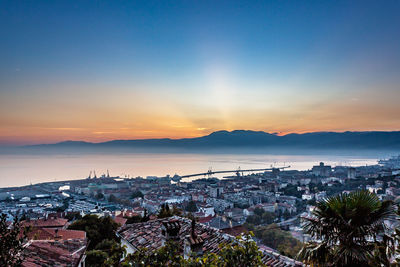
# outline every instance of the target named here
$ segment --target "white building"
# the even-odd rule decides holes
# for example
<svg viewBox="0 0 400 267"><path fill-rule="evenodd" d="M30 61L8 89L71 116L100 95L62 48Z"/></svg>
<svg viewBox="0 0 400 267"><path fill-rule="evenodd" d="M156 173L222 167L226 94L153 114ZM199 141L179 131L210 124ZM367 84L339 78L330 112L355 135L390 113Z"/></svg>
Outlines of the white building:
<svg viewBox="0 0 400 267"><path fill-rule="evenodd" d="M312 200L314 198L314 194L312 193L306 193L302 195L302 199L305 200Z"/></svg>
<svg viewBox="0 0 400 267"><path fill-rule="evenodd" d="M207 217L211 215L212 216L216 215L215 214L214 207L213 207L210 205L199 206L199 211L204 213L206 218Z"/></svg>

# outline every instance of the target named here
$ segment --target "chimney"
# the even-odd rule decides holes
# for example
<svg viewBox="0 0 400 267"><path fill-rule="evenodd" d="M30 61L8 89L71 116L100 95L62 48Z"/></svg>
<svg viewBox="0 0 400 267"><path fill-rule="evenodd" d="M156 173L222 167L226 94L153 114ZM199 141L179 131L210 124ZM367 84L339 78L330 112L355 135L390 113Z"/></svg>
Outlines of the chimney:
<svg viewBox="0 0 400 267"><path fill-rule="evenodd" d="M196 234L195 230L196 222L194 218L193 217L191 224L191 230L190 235L186 235L185 237L184 244L184 258L187 259L193 254L195 256L201 256L203 253L203 246L204 242L202 238Z"/></svg>
<svg viewBox="0 0 400 267"><path fill-rule="evenodd" d="M179 241L180 238L179 234L181 226L179 220L175 219L171 220L166 220L162 222L161 231L163 239L162 241L162 245L169 241Z"/></svg>
<svg viewBox="0 0 400 267"><path fill-rule="evenodd" d="M58 240L61 239L61 236L58 235L58 231L59 231L56 227L55 231L54 240Z"/></svg>
<svg viewBox="0 0 400 267"><path fill-rule="evenodd" d="M194 218L192 218L191 225L191 235L194 239L196 237L195 228L196 222Z"/></svg>

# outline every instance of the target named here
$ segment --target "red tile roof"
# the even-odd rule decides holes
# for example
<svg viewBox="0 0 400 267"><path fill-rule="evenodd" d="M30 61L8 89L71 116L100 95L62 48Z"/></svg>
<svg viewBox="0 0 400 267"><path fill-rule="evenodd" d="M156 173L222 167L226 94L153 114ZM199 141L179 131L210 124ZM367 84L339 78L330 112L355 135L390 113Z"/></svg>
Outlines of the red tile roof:
<svg viewBox="0 0 400 267"><path fill-rule="evenodd" d="M52 218L50 219L41 219L26 221L24 221L20 224L24 227L31 226L31 227L44 228L61 228L65 227L68 222L68 220L67 219L59 218Z"/></svg>
<svg viewBox="0 0 400 267"><path fill-rule="evenodd" d="M119 216L115 216L113 220L118 224L121 226L124 226L126 224L127 220L128 219Z"/></svg>
<svg viewBox="0 0 400 267"><path fill-rule="evenodd" d="M161 248L163 244L162 227L163 224L178 224L180 228L178 236L181 247L183 247L184 238L191 235L191 220L176 216L172 216L174 217L152 220L145 222L125 225L119 229L118 234L135 248L146 248L151 252ZM196 223L195 228L195 233L197 237L201 238L203 245L203 252L219 252L219 245L223 243L227 243L234 240L233 236L222 232L215 228L209 227L203 224ZM270 252L265 250L261 250L263 253L263 262L267 264L267 266L274 267L299 266L303 266L303 264L281 255L277 253Z"/></svg>
<svg viewBox="0 0 400 267"><path fill-rule="evenodd" d="M239 225L230 228L226 228L221 230L222 232L233 236L238 236L242 234L243 233L247 233L248 231L243 225Z"/></svg>
<svg viewBox="0 0 400 267"><path fill-rule="evenodd" d="M44 266L48 267L52 266L63 267L76 267L79 263L86 250L87 243L86 239L76 239L77 240L43 241L32 241L28 242L25 248L22 253L24 257L22 264L23 267L35 267Z"/></svg>
<svg viewBox="0 0 400 267"><path fill-rule="evenodd" d="M202 224L210 222L213 218L213 217L214 216L210 215L206 217L202 217L198 218L198 222L200 223L204 223Z"/></svg>
<svg viewBox="0 0 400 267"><path fill-rule="evenodd" d="M86 237L86 233L85 231L75 230L69 230L53 228L35 228L27 234L29 239L38 240L60 240L79 239L85 239Z"/></svg>
<svg viewBox="0 0 400 267"><path fill-rule="evenodd" d="M173 217L153 220L142 223L128 224L121 228L117 233L135 247L139 248L141 247L145 247L152 251L162 248L163 240L161 233L161 226L163 221L171 221L179 220L181 228L180 229L179 235L184 237L190 233L191 225L191 220L175 216ZM196 224L195 232L197 236L201 236L204 241L203 251L215 252L218 251L218 244L228 241L228 237L225 237L216 229L208 227L202 224ZM183 245L183 238L181 242Z"/></svg>

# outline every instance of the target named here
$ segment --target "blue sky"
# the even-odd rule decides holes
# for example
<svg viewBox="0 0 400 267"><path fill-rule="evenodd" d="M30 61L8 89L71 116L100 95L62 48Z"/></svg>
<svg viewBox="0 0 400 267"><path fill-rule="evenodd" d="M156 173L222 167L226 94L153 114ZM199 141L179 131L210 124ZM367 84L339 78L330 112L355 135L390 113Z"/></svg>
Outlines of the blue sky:
<svg viewBox="0 0 400 267"><path fill-rule="evenodd" d="M352 130L398 130L400 110L397 103L400 96L399 80L400 66L400 1L122 1L0 1L0 8L0 95L0 143L31 143L75 139L96 141L121 138L173 137L198 136L217 130L242 128L282 133L327 130L337 131Z"/></svg>

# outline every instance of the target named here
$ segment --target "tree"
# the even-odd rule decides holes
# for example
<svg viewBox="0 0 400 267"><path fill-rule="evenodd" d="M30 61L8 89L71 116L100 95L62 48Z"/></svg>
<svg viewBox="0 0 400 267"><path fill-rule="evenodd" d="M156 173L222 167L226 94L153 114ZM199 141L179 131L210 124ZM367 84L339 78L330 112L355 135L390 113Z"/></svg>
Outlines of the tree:
<svg viewBox="0 0 400 267"><path fill-rule="evenodd" d="M27 228L21 230L20 220L16 217L11 227L7 223L6 218L7 218L6 214L1 214L0 217L0 266L18 266L22 263L23 257L22 253L23 247L23 242L26 237L27 232Z"/></svg>
<svg viewBox="0 0 400 267"><path fill-rule="evenodd" d="M82 214L81 216L80 212L70 212L65 215L65 219L68 219L68 221L72 221L77 219L81 219L82 218Z"/></svg>
<svg viewBox="0 0 400 267"><path fill-rule="evenodd" d="M86 231L89 242L87 254L87 266L119 266L120 260L126 252L124 247L121 246L120 240L116 235L116 231L119 225L110 218L112 217L104 217L100 218L95 215L86 215L81 219L74 222L67 229L80 230Z"/></svg>
<svg viewBox="0 0 400 267"><path fill-rule="evenodd" d="M171 212L172 216L182 216L182 210L178 208L175 206L174 205Z"/></svg>
<svg viewBox="0 0 400 267"><path fill-rule="evenodd" d="M262 219L263 223L268 224L270 224L274 222L275 218L275 214L271 212L264 212L262 215Z"/></svg>
<svg viewBox="0 0 400 267"><path fill-rule="evenodd" d="M112 194L110 194L108 201L111 202L117 202L117 200L118 200L116 196Z"/></svg>
<svg viewBox="0 0 400 267"><path fill-rule="evenodd" d="M399 254L400 256L400 228L395 228L394 231L393 235L392 233L392 238L387 246L384 248L382 249L385 249L385 252L388 251L387 248L391 248L393 250L389 250L390 251L388 252L392 252L393 255L397 255L395 258L395 262L390 266L394 266L399 267L400 265L400 257L398 256ZM398 200L397 201L395 200L397 207L396 216L397 214L397 219L399 222L400 218L400 206Z"/></svg>
<svg viewBox="0 0 400 267"><path fill-rule="evenodd" d="M391 238L384 234L386 227L384 221L394 219L394 206L392 202L388 201L381 202L376 195L367 191L358 191L347 194L341 194L328 198L317 203L316 207L312 213L312 217L305 218L304 231L321 242L307 242L299 253L299 257L305 262L312 265L346 267L355 266L377 266L376 259L381 258L381 265L388 260L389 254L383 255L381 253L380 247L385 246L382 242L387 243ZM378 241L378 236L382 237L383 241ZM379 253L379 257L375 256Z"/></svg>
<svg viewBox="0 0 400 267"><path fill-rule="evenodd" d="M197 206L195 202L193 201L189 201L186 207L186 211L191 212L196 212L197 210Z"/></svg>
<svg viewBox="0 0 400 267"><path fill-rule="evenodd" d="M138 190L138 191L133 192L131 196L131 198L139 198L137 197L143 198L144 196L142 192Z"/></svg>
<svg viewBox="0 0 400 267"><path fill-rule="evenodd" d="M168 204L161 204L159 212L157 216L159 218L164 218L169 217L171 216L169 212L169 209Z"/></svg>
<svg viewBox="0 0 400 267"><path fill-rule="evenodd" d="M104 266L104 263L108 258L109 257L107 253L100 250L91 250L86 252L86 258L85 262L87 266L94 267L100 267Z"/></svg>
<svg viewBox="0 0 400 267"><path fill-rule="evenodd" d="M298 191L296 185L289 184L288 186L283 189L283 192L285 195L294 196L298 198L301 198L302 196L302 191Z"/></svg>
<svg viewBox="0 0 400 267"><path fill-rule="evenodd" d="M114 240L105 239L94 248L96 249L94 250L103 252L107 254L107 258L102 263L106 266L119 266L120 261L123 256L124 256L126 252L125 248L121 246L122 245Z"/></svg>
<svg viewBox="0 0 400 267"><path fill-rule="evenodd" d="M298 253L302 246L302 243L292 236L291 233L280 229L280 227L276 224L271 224L267 226L259 226L254 229L255 236L260 239L263 244L277 250L281 253L288 256L293 257Z"/></svg>
<svg viewBox="0 0 400 267"><path fill-rule="evenodd" d="M68 228L68 229L85 231L90 242L88 249L93 249L100 243L104 240L108 239L109 240L114 240L120 242L115 233L119 225L110 218L112 217L104 217L100 218L95 215L85 215L83 218L72 223Z"/></svg>
<svg viewBox="0 0 400 267"><path fill-rule="evenodd" d="M262 223L262 219L259 215L253 214L255 215L251 215L246 218L246 222L250 224L259 225Z"/></svg>
<svg viewBox="0 0 400 267"><path fill-rule="evenodd" d="M254 214L260 216L261 217L264 212L264 209L260 208L258 208L258 207L254 209Z"/></svg>
<svg viewBox="0 0 400 267"><path fill-rule="evenodd" d="M233 242L220 246L220 252L218 255L220 259L220 266L229 267L227 266L248 267L265 266L262 261L262 252L258 248L256 244L252 238L254 236L252 232L248 234L243 236L236 237L236 242Z"/></svg>
<svg viewBox="0 0 400 267"><path fill-rule="evenodd" d="M157 216L159 218L163 218L170 217L175 215L180 216L182 213L183 212L174 206L173 206L172 211L167 203L161 205L160 210Z"/></svg>
<svg viewBox="0 0 400 267"><path fill-rule="evenodd" d="M290 218L291 217L291 213L287 210L285 210L282 215L282 217L286 220Z"/></svg>
<svg viewBox="0 0 400 267"><path fill-rule="evenodd" d="M104 198L104 194L100 192L96 194L95 197L95 198L99 200Z"/></svg>
<svg viewBox="0 0 400 267"><path fill-rule="evenodd" d="M167 242L165 246L152 253L151 253L146 249L138 249L134 254L128 254L122 266L135 266L139 267L156 266L181 266L196 267L211 266L228 267L232 266L243 267L261 267L265 266L262 261L262 253L258 248L256 244L252 239L252 233L241 237L237 237L233 242L221 244L219 248L219 253L207 253L199 257L189 257L188 259L184 259L179 252L179 245L174 242Z"/></svg>
<svg viewBox="0 0 400 267"><path fill-rule="evenodd" d="M146 222L150 219L148 215L147 209L144 209L144 213L143 217L139 215L129 216L130 217L126 216L123 218L127 219L126 224L130 224L142 222Z"/></svg>
<svg viewBox="0 0 400 267"><path fill-rule="evenodd" d="M125 217L126 220L127 218L126 224L129 224L142 222L143 218L139 215L134 215L136 216Z"/></svg>
<svg viewBox="0 0 400 267"><path fill-rule="evenodd" d="M265 224L270 224L274 222L275 218L276 217L274 213L269 212L262 210L264 209L256 208L254 212L254 215L251 215L246 218L246 222L250 224L258 225Z"/></svg>
<svg viewBox="0 0 400 267"><path fill-rule="evenodd" d="M124 262L128 266L132 265L137 267L158 266L185 266L183 257L180 254L178 250L179 246L176 242L169 241L161 248L150 254L146 248L141 248L136 251L132 254L128 254Z"/></svg>

